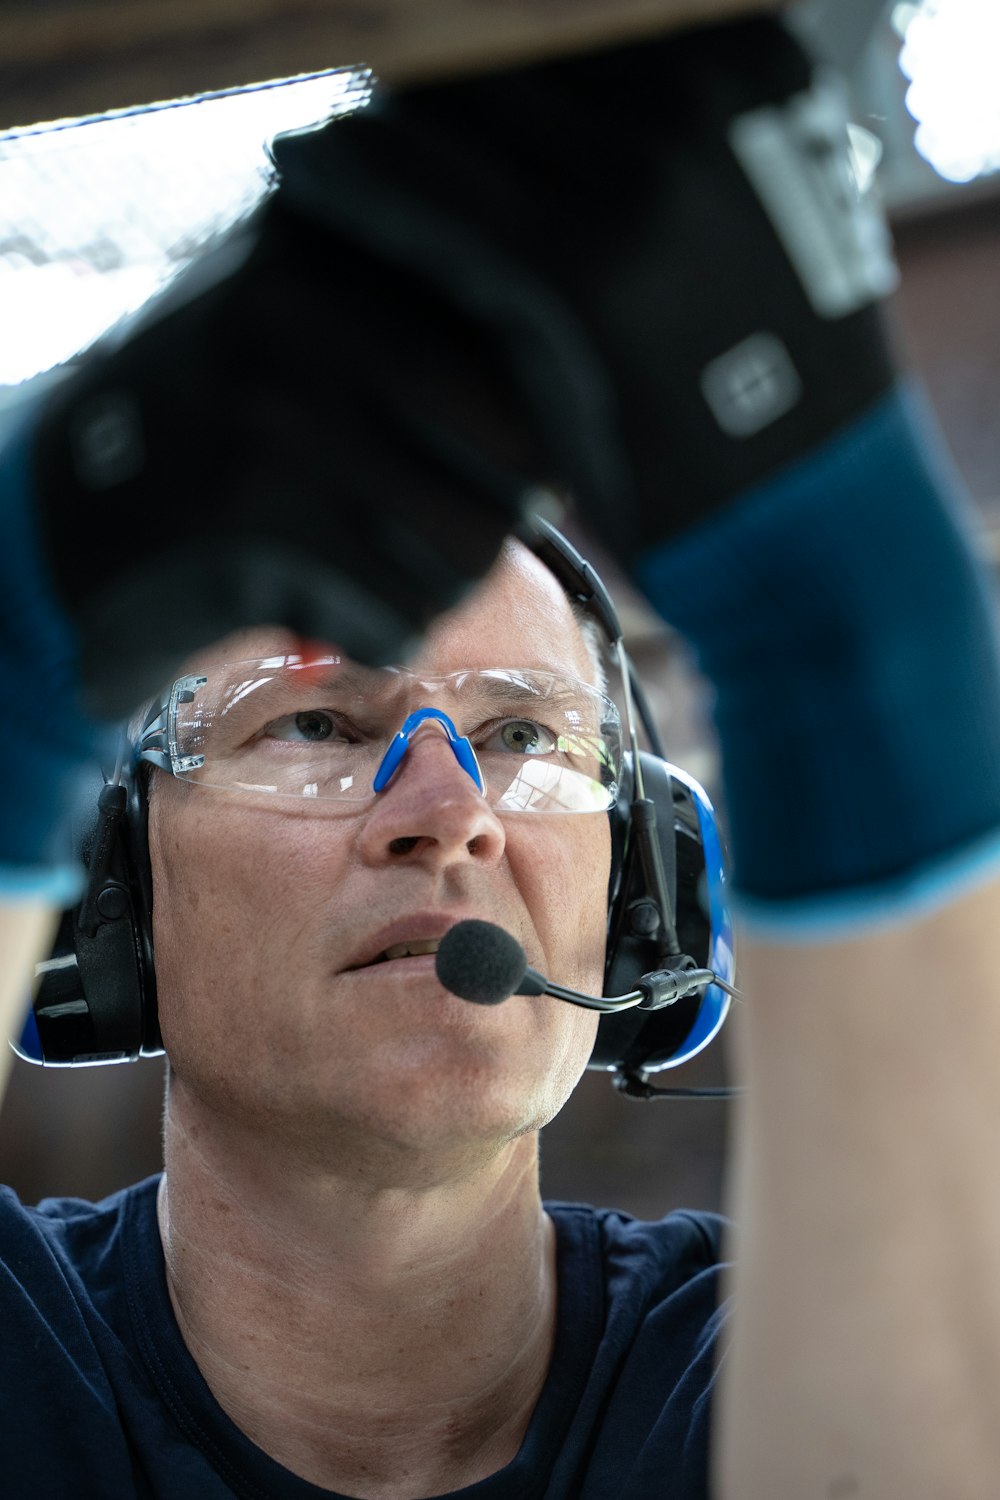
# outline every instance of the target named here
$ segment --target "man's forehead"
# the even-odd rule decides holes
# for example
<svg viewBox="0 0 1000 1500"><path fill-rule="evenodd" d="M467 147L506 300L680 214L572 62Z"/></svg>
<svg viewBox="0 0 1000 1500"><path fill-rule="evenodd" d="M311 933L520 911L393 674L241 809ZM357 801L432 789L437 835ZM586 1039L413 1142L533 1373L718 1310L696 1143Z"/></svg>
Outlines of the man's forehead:
<svg viewBox="0 0 1000 1500"><path fill-rule="evenodd" d="M592 679L593 669L587 646L561 586L544 564L520 542L508 541L490 572L459 605L437 618L408 665L430 672L442 673L466 667L533 667ZM337 642L307 641L281 626L267 626L234 632L185 663L185 670L203 669L214 663L242 661L301 653L342 655Z"/></svg>
<svg viewBox="0 0 1000 1500"><path fill-rule="evenodd" d="M546 566L522 544L512 541L505 546L489 574L458 606L435 620L415 659L422 669L453 670L463 667L511 666L530 667L588 677L591 669L588 653L581 633L562 588Z"/></svg>

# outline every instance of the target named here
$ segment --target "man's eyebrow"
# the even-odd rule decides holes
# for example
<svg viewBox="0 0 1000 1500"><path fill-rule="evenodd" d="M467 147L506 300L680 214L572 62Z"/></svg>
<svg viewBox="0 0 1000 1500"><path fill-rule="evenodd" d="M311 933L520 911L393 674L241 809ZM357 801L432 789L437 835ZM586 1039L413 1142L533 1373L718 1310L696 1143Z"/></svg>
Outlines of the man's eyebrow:
<svg viewBox="0 0 1000 1500"><path fill-rule="evenodd" d="M476 687L486 701L501 701L505 703L556 703L560 705L578 703L587 696L574 681L556 679L541 685L533 685L518 679L520 674L512 671L508 679L502 679L485 676L477 678Z"/></svg>
<svg viewBox="0 0 1000 1500"><path fill-rule="evenodd" d="M540 680L530 681L532 670L503 669L505 676L492 676L489 669L465 669L443 674L395 671L391 668L372 668L348 660L337 664L320 660L315 663L297 662L287 667L285 680L308 689L311 695L329 692L364 700L407 689L409 684L429 683L446 690L457 691L458 697L485 706L501 706L553 704L564 708L587 700L587 688L574 680L545 672L538 673Z"/></svg>
<svg viewBox="0 0 1000 1500"><path fill-rule="evenodd" d="M334 691L345 692L363 697L385 688L394 677L393 673L385 669L373 668L350 662L335 665L329 662L312 663L293 663L287 669L290 678L318 691Z"/></svg>
<svg viewBox="0 0 1000 1500"><path fill-rule="evenodd" d="M347 699L359 699L363 702L372 698L380 687L384 689L392 674L384 669L369 668L353 663L342 665L327 661L286 663L281 657L232 665L247 669L246 679L232 684L223 712L226 716L269 706L266 711L273 711L273 704L288 702L290 693L316 708L318 699L326 695L343 702Z"/></svg>

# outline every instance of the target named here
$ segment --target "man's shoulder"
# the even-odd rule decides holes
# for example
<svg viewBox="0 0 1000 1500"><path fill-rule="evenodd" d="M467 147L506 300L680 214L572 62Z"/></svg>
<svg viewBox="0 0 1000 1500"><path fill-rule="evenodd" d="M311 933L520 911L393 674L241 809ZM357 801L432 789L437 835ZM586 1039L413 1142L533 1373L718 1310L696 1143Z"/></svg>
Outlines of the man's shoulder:
<svg viewBox="0 0 1000 1500"><path fill-rule="evenodd" d="M655 1328L661 1333L670 1327L671 1337L698 1342L714 1336L718 1326L717 1312L722 1301L722 1274L727 1221L717 1214L683 1209L674 1211L657 1220L643 1220L621 1211L573 1204L547 1203L546 1208L555 1222L559 1247L559 1275L561 1295L582 1303L589 1285L591 1307L599 1303L599 1319L605 1335L628 1343Z"/></svg>
<svg viewBox="0 0 1000 1500"><path fill-rule="evenodd" d="M25 1204L12 1186L0 1185L0 1223L32 1223L42 1232L56 1231L62 1226L94 1224L114 1220L132 1204L141 1204L147 1199L155 1196L162 1174L156 1174L141 1181L116 1190L97 1201L70 1195L54 1195L45 1197L34 1204Z"/></svg>
<svg viewBox="0 0 1000 1500"><path fill-rule="evenodd" d="M0 1257L8 1273L19 1280L34 1279L54 1272L62 1278L101 1263L120 1235L127 1220L155 1214L156 1193L159 1177L150 1177L96 1202L69 1196L48 1197L33 1205L23 1203L13 1189L0 1185Z"/></svg>
<svg viewBox="0 0 1000 1500"><path fill-rule="evenodd" d="M0 1434L4 1447L4 1496L73 1495L125 1497L168 1493L150 1478L163 1469L171 1440L177 1443L168 1408L159 1401L139 1329L154 1343L161 1340L168 1315L156 1221L156 1178L152 1178L97 1202L59 1196L26 1206L11 1189L0 1189L0 1310L6 1335L0 1343ZM197 1488L181 1482L170 1493L230 1493L206 1487L201 1464ZM53 1441L53 1411L58 1413L58 1441Z"/></svg>
<svg viewBox="0 0 1000 1500"><path fill-rule="evenodd" d="M559 1342L552 1375L560 1381L560 1409L574 1411L558 1465L569 1472L586 1452L586 1481L575 1471L573 1494L635 1496L660 1493L666 1472L677 1496L704 1496L707 1491L708 1417L720 1336L726 1317L721 1278L726 1221L708 1212L678 1210L656 1220L643 1220L618 1210L559 1203L545 1204L556 1225L559 1247Z"/></svg>
<svg viewBox="0 0 1000 1500"><path fill-rule="evenodd" d="M555 1224L561 1241L594 1238L606 1260L617 1260L637 1266L643 1263L683 1275L691 1275L723 1264L729 1222L722 1215L705 1210L677 1209L658 1219L646 1220L615 1208L596 1208L586 1204L546 1201L545 1208Z"/></svg>

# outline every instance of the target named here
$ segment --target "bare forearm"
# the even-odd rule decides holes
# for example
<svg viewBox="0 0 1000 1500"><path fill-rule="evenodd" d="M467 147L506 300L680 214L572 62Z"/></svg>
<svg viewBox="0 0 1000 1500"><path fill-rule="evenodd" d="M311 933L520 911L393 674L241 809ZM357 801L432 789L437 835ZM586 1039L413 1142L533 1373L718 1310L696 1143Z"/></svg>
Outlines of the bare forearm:
<svg viewBox="0 0 1000 1500"><path fill-rule="evenodd" d="M993 1500L1000 1471L1000 1434L994 1413L1000 1382L1000 1196L993 1184L996 1144L1000 1135L1000 981L992 938L1000 918L1000 888L992 884L928 919L865 939L825 946L747 947L745 958L749 1002L741 1065L750 1089L736 1131L732 1211L740 1225L736 1248L734 1337L723 1372L716 1459L718 1500L773 1500L774 1496L861 1497L866 1500Z"/></svg>

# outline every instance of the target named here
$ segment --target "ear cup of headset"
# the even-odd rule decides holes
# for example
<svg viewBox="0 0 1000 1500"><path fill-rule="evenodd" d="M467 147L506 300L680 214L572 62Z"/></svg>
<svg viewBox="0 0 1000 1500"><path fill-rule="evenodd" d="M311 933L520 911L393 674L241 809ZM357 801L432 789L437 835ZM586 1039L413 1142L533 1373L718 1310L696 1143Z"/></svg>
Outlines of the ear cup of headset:
<svg viewBox="0 0 1000 1500"><path fill-rule="evenodd" d="M690 956L698 967L711 968L731 984L734 970L731 920L728 909L721 843L710 801L700 785L680 769L648 753L640 751L645 794L656 806L658 838L681 951ZM634 1009L602 1016L589 1067L600 1070L655 1071L686 1062L712 1040L724 1021L730 999L715 985L655 1012ZM630 805L633 792L632 756L627 756L618 805L611 812L612 856L604 994L623 994L635 988L639 977L660 967L655 939L655 910L650 899L631 826Z"/></svg>
<svg viewBox="0 0 1000 1500"><path fill-rule="evenodd" d="M26 1060L54 1067L135 1060L139 1055L155 1055L163 1050L158 1028L151 937L152 890L146 836L145 774L126 777L120 786L106 785L97 770L81 796L81 806L88 808L74 822L75 851L86 869L86 886L81 904L62 913L51 956L36 966L35 998L15 1050Z"/></svg>

